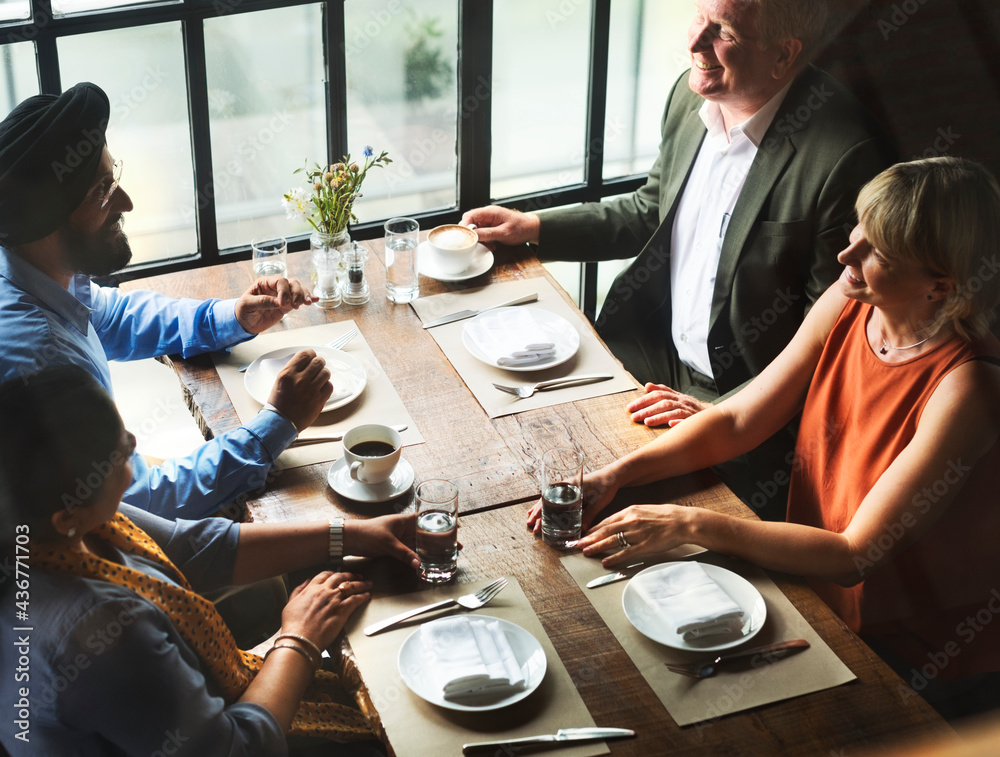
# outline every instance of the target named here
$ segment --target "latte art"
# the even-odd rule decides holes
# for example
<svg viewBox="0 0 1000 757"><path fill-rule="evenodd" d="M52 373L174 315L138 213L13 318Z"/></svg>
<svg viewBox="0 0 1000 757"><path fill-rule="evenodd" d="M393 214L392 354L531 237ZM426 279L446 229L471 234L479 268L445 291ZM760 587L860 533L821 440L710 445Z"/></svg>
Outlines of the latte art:
<svg viewBox="0 0 1000 757"><path fill-rule="evenodd" d="M458 225L448 225L433 230L428 237L435 247L445 250L463 250L475 244L479 240L474 231Z"/></svg>

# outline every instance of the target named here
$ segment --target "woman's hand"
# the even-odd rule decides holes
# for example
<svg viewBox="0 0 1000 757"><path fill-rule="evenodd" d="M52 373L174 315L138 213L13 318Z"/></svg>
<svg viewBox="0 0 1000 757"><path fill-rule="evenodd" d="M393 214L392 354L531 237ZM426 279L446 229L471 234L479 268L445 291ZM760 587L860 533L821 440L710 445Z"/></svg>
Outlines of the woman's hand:
<svg viewBox="0 0 1000 757"><path fill-rule="evenodd" d="M294 633L304 636L313 642L321 649L328 647L336 639L350 615L370 597L371 583L351 573L324 571L294 589L282 613L281 633Z"/></svg>
<svg viewBox="0 0 1000 757"><path fill-rule="evenodd" d="M602 559L602 564L611 567L627 563L643 556L661 553L691 541L691 530L699 509L665 504L661 505L638 505L632 506L610 516L589 531L576 545L588 556L595 556L607 552L616 552ZM618 536L619 532L623 534L629 546L622 550Z"/></svg>
<svg viewBox="0 0 1000 757"><path fill-rule="evenodd" d="M345 554L370 557L386 555L417 568L421 565L419 558L414 551L416 527L416 513L390 515L369 519L353 519L345 522L344 545Z"/></svg>
<svg viewBox="0 0 1000 757"><path fill-rule="evenodd" d="M608 467L584 475L583 485L584 505L582 519L582 528L586 529L597 515L611 503L619 488ZM536 533L541 533L542 515L542 502L540 500L529 509L526 520L526 527Z"/></svg>

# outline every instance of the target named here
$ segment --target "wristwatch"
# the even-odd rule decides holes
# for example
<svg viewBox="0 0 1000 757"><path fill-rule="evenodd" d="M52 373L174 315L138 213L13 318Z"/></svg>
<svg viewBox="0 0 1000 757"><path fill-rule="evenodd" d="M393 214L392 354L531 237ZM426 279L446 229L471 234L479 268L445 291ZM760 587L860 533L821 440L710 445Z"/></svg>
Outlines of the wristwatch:
<svg viewBox="0 0 1000 757"><path fill-rule="evenodd" d="M343 555L343 530L344 518L334 518L329 520L329 542L328 553L330 561L340 560Z"/></svg>

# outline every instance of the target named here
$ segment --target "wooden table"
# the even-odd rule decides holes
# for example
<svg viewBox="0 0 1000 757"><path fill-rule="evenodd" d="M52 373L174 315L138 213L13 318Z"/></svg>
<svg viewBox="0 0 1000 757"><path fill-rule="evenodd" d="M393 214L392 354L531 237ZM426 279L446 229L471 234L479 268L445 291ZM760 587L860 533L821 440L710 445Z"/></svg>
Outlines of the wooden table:
<svg viewBox="0 0 1000 757"><path fill-rule="evenodd" d="M846 685L726 717L714 723L678 728L552 550L524 529L524 515L539 494L532 472L541 451L559 442L570 443L585 451L590 469L599 467L655 437L656 432L631 423L623 408L633 394L615 394L489 420L409 306L386 301L381 243L375 241L366 274L372 289L372 300L364 306L342 306L330 312L309 308L290 314L274 329L290 329L353 317L427 442L406 448L404 453L419 479L443 477L458 483L462 502L460 584L503 574L517 577L597 724L634 728L638 738L608 743L613 755L691 754L708 755L844 755L875 745L948 733L950 729L920 697L901 698L903 682L798 578L772 575L781 590L860 680ZM326 518L338 511L347 517L366 517L407 506L405 501L357 511L326 486L328 463L283 471L248 502L248 517L261 522ZM624 491L615 506L641 502L688 502L745 518L757 517L710 473L704 472ZM240 425L209 357L171 361L189 398L189 404L206 435L215 435ZM173 295L201 298L238 296L254 278L248 261L131 282L122 288L151 288ZM375 582L375 597L420 589L416 576L380 561L370 561L365 570ZM526 250L506 251L490 276L497 281L549 274ZM467 283L447 285L421 277L423 295L487 284L488 276ZM308 253L289 254L290 275L306 282L310 275Z"/></svg>

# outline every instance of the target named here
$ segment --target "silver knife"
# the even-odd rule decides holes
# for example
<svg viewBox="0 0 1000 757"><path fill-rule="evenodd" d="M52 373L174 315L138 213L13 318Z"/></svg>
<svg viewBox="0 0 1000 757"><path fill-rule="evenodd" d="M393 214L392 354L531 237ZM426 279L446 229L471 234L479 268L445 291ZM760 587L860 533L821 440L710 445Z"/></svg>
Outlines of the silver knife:
<svg viewBox="0 0 1000 757"><path fill-rule="evenodd" d="M645 563L640 561L622 568L618 571L595 578L586 584L587 588L595 588L629 578L633 577L635 573L635 569L645 567ZM701 555L708 551L707 549L695 547L692 551L672 557L672 561L678 561Z"/></svg>
<svg viewBox="0 0 1000 757"><path fill-rule="evenodd" d="M641 568L646 564L642 562L638 562L624 567L619 571L601 576L590 581L586 584L587 588L594 588L629 578L634 574L634 569Z"/></svg>
<svg viewBox="0 0 1000 757"><path fill-rule="evenodd" d="M315 444L335 442L343 439L347 432L335 432L330 435L313 437L301 437L294 440L289 446L292 447L297 447ZM399 433L407 429L407 425L403 424L389 426Z"/></svg>
<svg viewBox="0 0 1000 757"><path fill-rule="evenodd" d="M465 310L454 313L423 324L422 327L426 329L445 324L473 317L483 312L494 309L522 304L537 301L538 297L537 293L532 293L510 301L476 310Z"/></svg>
<svg viewBox="0 0 1000 757"><path fill-rule="evenodd" d="M578 728L559 729L557 733L521 738L481 742L465 743L462 748L464 755L495 754L496 750L533 745L544 748L567 746L577 743L617 738L633 737L635 732L628 729L619 728L586 727Z"/></svg>

